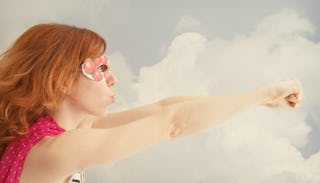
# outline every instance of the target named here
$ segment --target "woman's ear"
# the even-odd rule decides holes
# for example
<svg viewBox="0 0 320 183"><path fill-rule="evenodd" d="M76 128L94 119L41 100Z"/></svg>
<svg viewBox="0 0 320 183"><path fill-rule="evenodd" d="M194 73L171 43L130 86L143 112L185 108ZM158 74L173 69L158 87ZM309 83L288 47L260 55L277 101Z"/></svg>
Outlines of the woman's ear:
<svg viewBox="0 0 320 183"><path fill-rule="evenodd" d="M70 95L70 91L66 86L62 86L64 87L61 87L61 91L66 95Z"/></svg>

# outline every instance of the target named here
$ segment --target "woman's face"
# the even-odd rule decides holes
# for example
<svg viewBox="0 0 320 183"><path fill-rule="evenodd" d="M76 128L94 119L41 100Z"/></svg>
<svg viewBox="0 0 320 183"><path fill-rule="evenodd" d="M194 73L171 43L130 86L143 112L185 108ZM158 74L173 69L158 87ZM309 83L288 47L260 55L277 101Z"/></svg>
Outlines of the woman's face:
<svg viewBox="0 0 320 183"><path fill-rule="evenodd" d="M106 111L107 107L113 103L115 98L115 94L113 88L117 81L115 76L110 73L110 65L109 60L104 56L94 59L87 59L82 66L82 72L79 76L78 80L73 86L69 94L65 97L72 105L83 112L96 116L103 115Z"/></svg>

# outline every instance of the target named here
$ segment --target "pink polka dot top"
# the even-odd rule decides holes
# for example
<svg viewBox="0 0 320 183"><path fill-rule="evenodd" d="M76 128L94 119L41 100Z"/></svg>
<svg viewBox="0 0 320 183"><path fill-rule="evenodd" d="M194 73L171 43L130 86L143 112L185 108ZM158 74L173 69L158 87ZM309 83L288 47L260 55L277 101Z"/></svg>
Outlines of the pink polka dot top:
<svg viewBox="0 0 320 183"><path fill-rule="evenodd" d="M46 136L55 136L66 131L58 125L51 116L47 115L43 115L32 125L30 127L29 131L27 135L21 138L11 142L7 147L1 159L0 164L0 183L19 183L19 181L22 171L23 164L26 157L31 148L39 142L43 138Z"/></svg>

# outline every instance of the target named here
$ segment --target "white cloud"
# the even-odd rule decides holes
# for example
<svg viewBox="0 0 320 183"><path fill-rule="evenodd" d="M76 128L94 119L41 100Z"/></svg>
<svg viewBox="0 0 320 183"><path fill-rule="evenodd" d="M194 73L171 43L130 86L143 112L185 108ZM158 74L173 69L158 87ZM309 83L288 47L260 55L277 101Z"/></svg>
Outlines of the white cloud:
<svg viewBox="0 0 320 183"><path fill-rule="evenodd" d="M302 81L305 90L306 100L300 109L292 111L286 110L273 110L261 107L254 108L234 117L224 124L210 130L206 133L199 134L156 146L145 152L106 168L104 172L107 180L111 182L210 182L232 183L237 182L262 183L272 182L281 183L318 183L320 179L320 153L315 154L306 160L299 151L307 142L310 128L305 121L306 114L319 100L320 87L316 86L315 79L319 77L320 44L308 39L307 35L315 32L312 24L306 19L293 11L284 11L265 18L252 33L235 36L232 40L224 40L216 37L209 39L201 34L193 32L181 34L173 40L168 50L167 56L154 66L142 68L136 81L132 86L137 96L137 103L146 103L169 95L197 93L216 93L236 92L284 78L297 77Z"/></svg>
<svg viewBox="0 0 320 183"><path fill-rule="evenodd" d="M188 31L203 31L204 29L204 27L201 21L190 15L183 15L185 16L181 16L176 26L176 30L175 28L176 33L180 33L178 34Z"/></svg>
<svg viewBox="0 0 320 183"><path fill-rule="evenodd" d="M258 26L255 32L256 33L263 37L273 35L277 38L282 38L278 40L278 41L282 40L287 37L289 38L295 35L304 34L310 34L315 33L315 27L311 22L295 12L296 11L290 10L283 10L283 11L277 14L272 15L266 18L258 24ZM277 40L272 40L275 41Z"/></svg>
<svg viewBox="0 0 320 183"><path fill-rule="evenodd" d="M206 79L204 75L198 74L200 73L196 65L198 55L205 50L206 41L207 41L204 37L196 33L186 33L176 37L173 41L168 50L168 54L162 61L155 65L150 67L145 67L141 68L139 76L139 82L134 86L137 91L138 95L138 101L144 103L153 101L164 97L169 95L176 94L186 94L195 90L198 92L204 92L208 86L209 83L203 82L199 82L195 83L195 81L203 81ZM178 86L180 87L173 87Z"/></svg>

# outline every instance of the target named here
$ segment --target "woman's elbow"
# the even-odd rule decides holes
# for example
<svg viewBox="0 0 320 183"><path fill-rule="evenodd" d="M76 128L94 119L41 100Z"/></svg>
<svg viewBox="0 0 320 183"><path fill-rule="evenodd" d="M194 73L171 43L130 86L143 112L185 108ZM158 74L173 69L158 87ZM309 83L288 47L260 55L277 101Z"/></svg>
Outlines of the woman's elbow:
<svg viewBox="0 0 320 183"><path fill-rule="evenodd" d="M167 106L163 108L164 113L166 116L167 125L166 132L165 132L167 137L169 140L173 140L177 138L183 134L184 129L186 129L187 123L187 119L186 119L180 115L182 113L178 112L180 108L179 109L179 104L177 104L173 105Z"/></svg>
<svg viewBox="0 0 320 183"><path fill-rule="evenodd" d="M172 139L171 134L174 127L173 123L174 119L174 114L175 112L174 107L170 106L168 106L162 105L159 117L159 121L162 131L162 133L164 137L166 140L170 140Z"/></svg>

